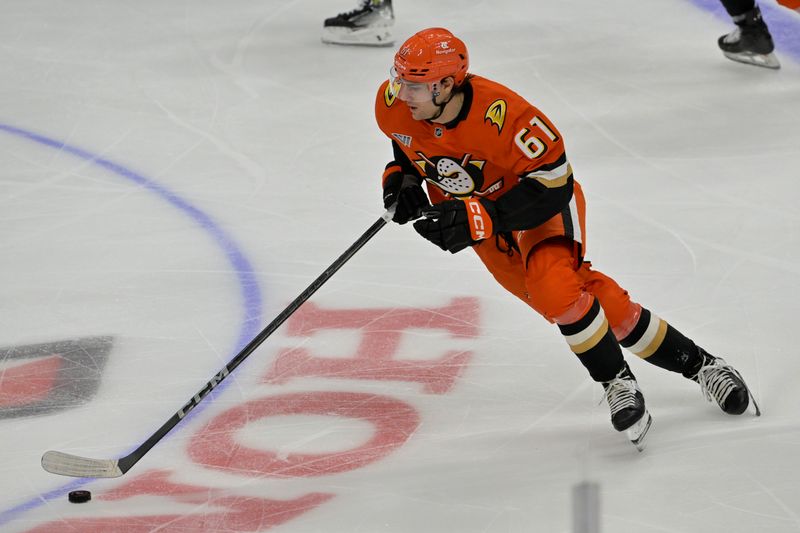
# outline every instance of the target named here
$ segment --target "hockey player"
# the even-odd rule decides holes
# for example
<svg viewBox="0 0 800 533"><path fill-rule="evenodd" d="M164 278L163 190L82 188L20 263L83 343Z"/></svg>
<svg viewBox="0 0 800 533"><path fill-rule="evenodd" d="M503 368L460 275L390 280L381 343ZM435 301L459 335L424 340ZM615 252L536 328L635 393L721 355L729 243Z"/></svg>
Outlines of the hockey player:
<svg viewBox="0 0 800 533"><path fill-rule="evenodd" d="M773 52L774 48L772 37L761 15L760 9L754 0L721 0L724 6L736 25L734 30L718 39L718 44L724 55L732 60L778 70L781 65Z"/></svg>
<svg viewBox="0 0 800 533"><path fill-rule="evenodd" d="M394 41L393 36L394 14L392 6L392 0L360 0L359 6L355 9L324 20L322 39L324 43L376 46L391 46Z"/></svg>
<svg viewBox="0 0 800 533"><path fill-rule="evenodd" d="M491 80L468 73L468 53L464 43L445 28L429 28L410 37L395 55L389 79L380 86L374 106L380 129L391 139L395 158L383 172L383 206L395 208L393 221L402 224L417 219L412 226L420 235L443 250L456 253L471 247L498 283L556 326L593 380L603 385L614 429L625 432L640 450L651 421L640 387L622 354L621 345L651 364L678 373L699 384L703 394L725 412L737 415L745 412L752 397L739 372L722 359L713 356L648 309L630 299L627 291L584 259L586 251L585 199L565 152L562 135L545 114L513 91Z"/></svg>

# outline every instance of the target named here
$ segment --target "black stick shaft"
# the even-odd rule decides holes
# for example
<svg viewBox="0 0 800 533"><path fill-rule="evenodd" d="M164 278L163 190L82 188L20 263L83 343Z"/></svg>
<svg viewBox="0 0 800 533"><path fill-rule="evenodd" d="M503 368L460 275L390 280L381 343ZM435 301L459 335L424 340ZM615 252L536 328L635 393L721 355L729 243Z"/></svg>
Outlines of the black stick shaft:
<svg viewBox="0 0 800 533"><path fill-rule="evenodd" d="M170 431L238 366L257 348L330 278L335 273L387 223L387 218L391 219L391 213L387 212L384 216L379 219L341 255L252 340L221 370L177 412L168 420L152 435L131 453L118 461L118 466L122 473L126 472L135 464Z"/></svg>

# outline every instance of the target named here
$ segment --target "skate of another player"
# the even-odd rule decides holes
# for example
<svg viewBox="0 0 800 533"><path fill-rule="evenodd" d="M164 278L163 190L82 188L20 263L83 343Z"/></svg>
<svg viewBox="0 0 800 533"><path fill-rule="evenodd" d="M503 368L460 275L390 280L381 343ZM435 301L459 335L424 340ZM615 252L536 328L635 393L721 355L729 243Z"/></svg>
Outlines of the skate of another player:
<svg viewBox="0 0 800 533"><path fill-rule="evenodd" d="M774 52L774 45L772 37L757 4L746 0L721 0L736 26L734 30L718 39L718 46L726 57L734 61L772 69L780 69L780 63Z"/></svg>
<svg viewBox="0 0 800 533"><path fill-rule="evenodd" d="M323 24L322 41L329 44L375 46L390 46L394 44L393 32L394 20L394 14L391 0L360 0L359 6L351 11L341 13L334 17L326 19Z"/></svg>

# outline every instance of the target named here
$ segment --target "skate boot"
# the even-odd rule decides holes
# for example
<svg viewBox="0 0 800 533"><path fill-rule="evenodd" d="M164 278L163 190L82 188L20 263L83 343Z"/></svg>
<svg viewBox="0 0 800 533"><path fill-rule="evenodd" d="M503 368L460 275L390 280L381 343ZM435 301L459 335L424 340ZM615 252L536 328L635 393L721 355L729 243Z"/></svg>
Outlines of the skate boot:
<svg viewBox="0 0 800 533"><path fill-rule="evenodd" d="M721 358L714 357L698 346L701 360L684 376L698 383L703 394L709 402L714 401L724 412L734 415L742 414L747 410L751 397L756 412L756 416L760 416L761 412L759 407L739 372Z"/></svg>
<svg viewBox="0 0 800 533"><path fill-rule="evenodd" d="M394 15L391 0L360 0L360 7L325 20L322 35L322 41L326 43L375 46L390 46L394 43L392 31L394 23Z"/></svg>
<svg viewBox="0 0 800 533"><path fill-rule="evenodd" d="M625 431L629 439L641 452L644 448L646 436L652 422L652 418L646 408L643 396L636 380L626 362L623 367L614 379L602 383L605 391L604 397L608 403L610 409L612 425L619 432Z"/></svg>
<svg viewBox="0 0 800 533"><path fill-rule="evenodd" d="M763 20L758 5L754 9L733 19L737 26L732 32L719 38L718 44L724 55L730 59L736 61L774 69L780 68L780 63L773 52L774 46L772 38L767 26Z"/></svg>

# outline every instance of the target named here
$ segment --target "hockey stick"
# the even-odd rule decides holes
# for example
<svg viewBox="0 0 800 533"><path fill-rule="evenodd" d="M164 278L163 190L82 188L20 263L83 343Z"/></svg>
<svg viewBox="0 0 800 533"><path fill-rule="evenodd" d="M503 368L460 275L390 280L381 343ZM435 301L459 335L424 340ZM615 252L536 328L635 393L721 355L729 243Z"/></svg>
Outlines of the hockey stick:
<svg viewBox="0 0 800 533"><path fill-rule="evenodd" d="M92 478L112 478L122 476L134 465L190 412L309 298L389 221L393 218L394 209L390 208L361 236L252 340L221 370L208 382L179 410L152 435L131 453L119 459L97 459L82 457L56 451L45 451L41 461L42 466L47 472L66 476Z"/></svg>

